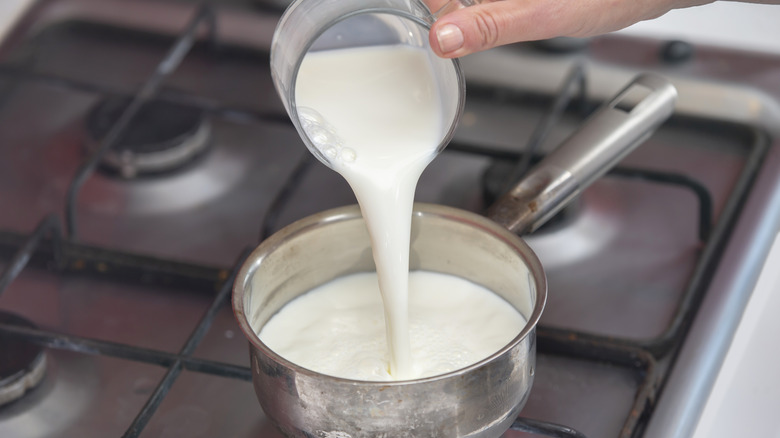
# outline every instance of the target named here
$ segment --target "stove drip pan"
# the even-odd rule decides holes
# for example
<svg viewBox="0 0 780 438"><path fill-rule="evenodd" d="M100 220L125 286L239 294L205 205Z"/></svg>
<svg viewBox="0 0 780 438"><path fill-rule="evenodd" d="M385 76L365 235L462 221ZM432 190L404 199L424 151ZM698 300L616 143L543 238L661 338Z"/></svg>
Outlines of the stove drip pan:
<svg viewBox="0 0 780 438"><path fill-rule="evenodd" d="M46 366L46 356L42 347L4 335L0 332L0 351L3 357L0 363L0 407L11 403L21 398L40 383L45 374ZM35 328L34 324L28 320L15 314L0 311L0 322L30 328Z"/></svg>

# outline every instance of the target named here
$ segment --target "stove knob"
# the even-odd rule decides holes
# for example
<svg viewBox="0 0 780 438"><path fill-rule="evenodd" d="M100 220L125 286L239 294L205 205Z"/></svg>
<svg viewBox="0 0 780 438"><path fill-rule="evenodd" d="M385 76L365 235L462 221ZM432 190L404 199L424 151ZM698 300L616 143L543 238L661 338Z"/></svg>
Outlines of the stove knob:
<svg viewBox="0 0 780 438"><path fill-rule="evenodd" d="M688 61L693 58L695 50L693 45L687 42L679 40L672 40L663 44L660 50L660 57L663 62L667 64L679 64Z"/></svg>

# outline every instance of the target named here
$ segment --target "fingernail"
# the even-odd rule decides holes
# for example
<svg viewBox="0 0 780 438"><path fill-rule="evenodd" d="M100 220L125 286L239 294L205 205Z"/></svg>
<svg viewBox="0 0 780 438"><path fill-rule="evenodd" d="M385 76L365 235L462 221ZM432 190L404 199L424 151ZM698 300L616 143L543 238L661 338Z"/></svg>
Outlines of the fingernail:
<svg viewBox="0 0 780 438"><path fill-rule="evenodd" d="M453 24L446 24L437 30L436 34L440 49L444 54L459 50L463 45L464 41L464 37L460 28Z"/></svg>

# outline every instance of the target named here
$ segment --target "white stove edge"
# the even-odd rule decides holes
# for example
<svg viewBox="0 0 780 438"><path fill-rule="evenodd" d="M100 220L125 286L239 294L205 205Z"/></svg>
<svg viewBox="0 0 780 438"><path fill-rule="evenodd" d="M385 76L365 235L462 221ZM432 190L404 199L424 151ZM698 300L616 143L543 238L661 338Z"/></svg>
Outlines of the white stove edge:
<svg viewBox="0 0 780 438"><path fill-rule="evenodd" d="M775 417L777 408L780 404L780 379L777 374L777 364L780 359L780 351L777 347L777 337L780 332L780 320L777 316L780 307L780 234L777 234L773 244L730 346L692 438L711 438L744 436L761 437L780 437L780 424Z"/></svg>

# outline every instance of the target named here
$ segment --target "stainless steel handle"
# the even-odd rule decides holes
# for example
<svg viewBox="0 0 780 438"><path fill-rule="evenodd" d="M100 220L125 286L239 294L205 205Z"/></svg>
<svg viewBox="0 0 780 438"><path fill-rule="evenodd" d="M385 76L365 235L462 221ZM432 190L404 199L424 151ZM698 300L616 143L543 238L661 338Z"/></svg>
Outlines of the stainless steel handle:
<svg viewBox="0 0 780 438"><path fill-rule="evenodd" d="M659 76L648 74L640 74L611 100L600 108L572 135L528 173L516 186L497 200L488 210L489 217L517 234L532 232L548 220L580 192L617 163L647 138L673 113L677 92L673 85Z"/></svg>

